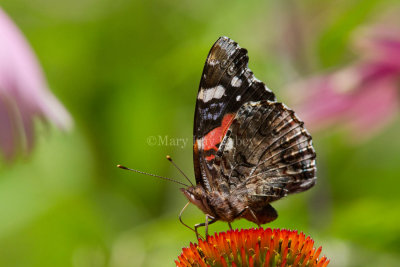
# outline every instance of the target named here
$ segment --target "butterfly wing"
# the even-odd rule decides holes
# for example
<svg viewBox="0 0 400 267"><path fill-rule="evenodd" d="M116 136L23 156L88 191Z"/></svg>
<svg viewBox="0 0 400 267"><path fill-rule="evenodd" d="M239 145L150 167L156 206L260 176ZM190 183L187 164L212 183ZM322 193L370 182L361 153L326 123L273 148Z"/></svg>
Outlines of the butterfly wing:
<svg viewBox="0 0 400 267"><path fill-rule="evenodd" d="M268 100L275 101L275 96L262 82L255 78L251 70L247 67L249 58L248 60L247 50L240 47L237 43L226 37L220 37L211 49L208 56L204 67L197 98L195 111L194 126L194 162L196 183L203 185L204 188L209 191L218 186L212 178L217 174L213 164L215 156L221 142L240 107L245 103L251 101Z"/></svg>
<svg viewBox="0 0 400 267"><path fill-rule="evenodd" d="M251 197L257 197L265 203L276 200L288 194L306 190L314 185L316 178L315 153L310 135L304 127L304 123L298 118L294 112L283 104L269 101L247 102L238 111L221 143L214 162L214 168L218 170L218 174L215 178L219 191L240 195L245 194Z"/></svg>

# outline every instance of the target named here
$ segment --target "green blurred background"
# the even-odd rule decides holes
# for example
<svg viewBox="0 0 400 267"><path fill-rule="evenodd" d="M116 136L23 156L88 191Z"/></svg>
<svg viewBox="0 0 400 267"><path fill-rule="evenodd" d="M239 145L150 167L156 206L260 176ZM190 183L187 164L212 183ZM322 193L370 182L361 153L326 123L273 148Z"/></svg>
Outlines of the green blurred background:
<svg viewBox="0 0 400 267"><path fill-rule="evenodd" d="M282 88L297 78L295 73L307 76L342 66L354 57L348 47L351 32L361 25L371 22L398 3L390 0L292 1L177 1L77 0L63 1L41 0L1 0L0 4L26 36L41 62L52 90L72 114L75 121L75 128L69 134L37 125L37 144L32 155L11 165L0 164L0 266L171 266L183 247L195 241L195 235L179 223L177 215L186 202L177 185L147 176L126 172L115 167L119 164L184 181L165 157L168 153L192 179L193 169L191 140L194 109L199 80L208 51L219 36L227 35L249 50L250 66L258 78L274 90L281 101L287 100ZM287 197L274 204L280 217L268 226L300 230L311 236L331 260L330 266L397 266L400 261L400 161L400 128L397 122L366 143L352 145L343 133L313 135L318 157L318 183L312 190ZM189 143L185 146L148 145L147 140L150 136L176 138L185 138ZM204 221L204 215L191 205L184 214L184 220L190 225ZM297 44L296 37L291 31L297 25L306 38ZM211 225L211 232L228 229L224 222ZM232 224L236 228L255 226L242 220ZM304 22L301 26L292 22L297 15Z"/></svg>

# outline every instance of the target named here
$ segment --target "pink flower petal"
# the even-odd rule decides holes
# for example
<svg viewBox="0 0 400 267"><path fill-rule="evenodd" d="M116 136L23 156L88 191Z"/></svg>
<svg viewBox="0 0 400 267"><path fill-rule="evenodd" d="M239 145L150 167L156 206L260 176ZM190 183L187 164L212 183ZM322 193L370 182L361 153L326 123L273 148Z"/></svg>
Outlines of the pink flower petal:
<svg viewBox="0 0 400 267"><path fill-rule="evenodd" d="M351 108L349 111L348 116L349 126L356 137L367 137L377 132L385 127L392 120L399 110L399 106L397 80L391 79L383 79L370 84L365 88L363 90L363 94L358 95L354 100Z"/></svg>
<svg viewBox="0 0 400 267"><path fill-rule="evenodd" d="M395 65L400 68L400 30L390 25L378 25L370 27L358 32L355 39L354 44L356 53L360 54L360 56L367 59L378 60L387 64L391 65Z"/></svg>
<svg viewBox="0 0 400 267"><path fill-rule="evenodd" d="M323 76L304 81L301 87L296 90L305 96L297 105L296 110L300 118L302 118L306 124L307 128L312 131L320 130L335 125L347 126L355 136L370 136L375 133L390 121L397 112L399 105L399 92L398 83L399 73L397 69L380 62L363 62L351 66L336 72L330 75Z"/></svg>
<svg viewBox="0 0 400 267"><path fill-rule="evenodd" d="M34 144L34 136L33 123L34 117L40 117L53 123L58 127L62 129L69 129L72 125L72 120L69 114L57 99L53 96L49 90L41 68L37 59L31 48L23 35L0 7L0 110L0 124L2 131L0 138L0 147L6 158L11 159L19 148L28 152Z"/></svg>

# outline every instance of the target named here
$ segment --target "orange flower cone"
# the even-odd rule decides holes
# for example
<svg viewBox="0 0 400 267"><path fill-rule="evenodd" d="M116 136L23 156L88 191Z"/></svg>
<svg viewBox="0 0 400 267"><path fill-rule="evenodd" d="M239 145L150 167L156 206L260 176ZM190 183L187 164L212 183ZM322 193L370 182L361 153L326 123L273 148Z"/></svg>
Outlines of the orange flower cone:
<svg viewBox="0 0 400 267"><path fill-rule="evenodd" d="M324 256L319 258L322 248L315 249L313 240L302 233L295 231L275 229L266 229L260 228L258 229L231 230L226 232L217 233L212 236L208 236L207 240L198 239L198 244L192 244L187 248L183 248L182 253L175 262L177 267L198 266L204 267L211 266L221 266L225 267L229 266L246 267L265 266L269 267L282 266L323 267L329 265L329 260Z"/></svg>

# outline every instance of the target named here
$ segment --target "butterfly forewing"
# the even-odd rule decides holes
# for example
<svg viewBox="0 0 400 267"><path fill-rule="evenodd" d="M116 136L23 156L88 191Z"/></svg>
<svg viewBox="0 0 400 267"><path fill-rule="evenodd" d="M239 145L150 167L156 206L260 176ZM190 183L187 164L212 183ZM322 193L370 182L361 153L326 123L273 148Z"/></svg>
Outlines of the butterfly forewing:
<svg viewBox="0 0 400 267"><path fill-rule="evenodd" d="M237 43L226 37L220 37L211 49L205 64L200 85L196 104L194 124L194 160L196 183L204 186L206 190L210 191L218 186L212 178L217 174L213 164L217 152L220 144L236 114L243 104L251 101L268 100L275 101L275 96L262 82L255 78L251 70L247 67L248 63L248 59L247 50L240 47Z"/></svg>

